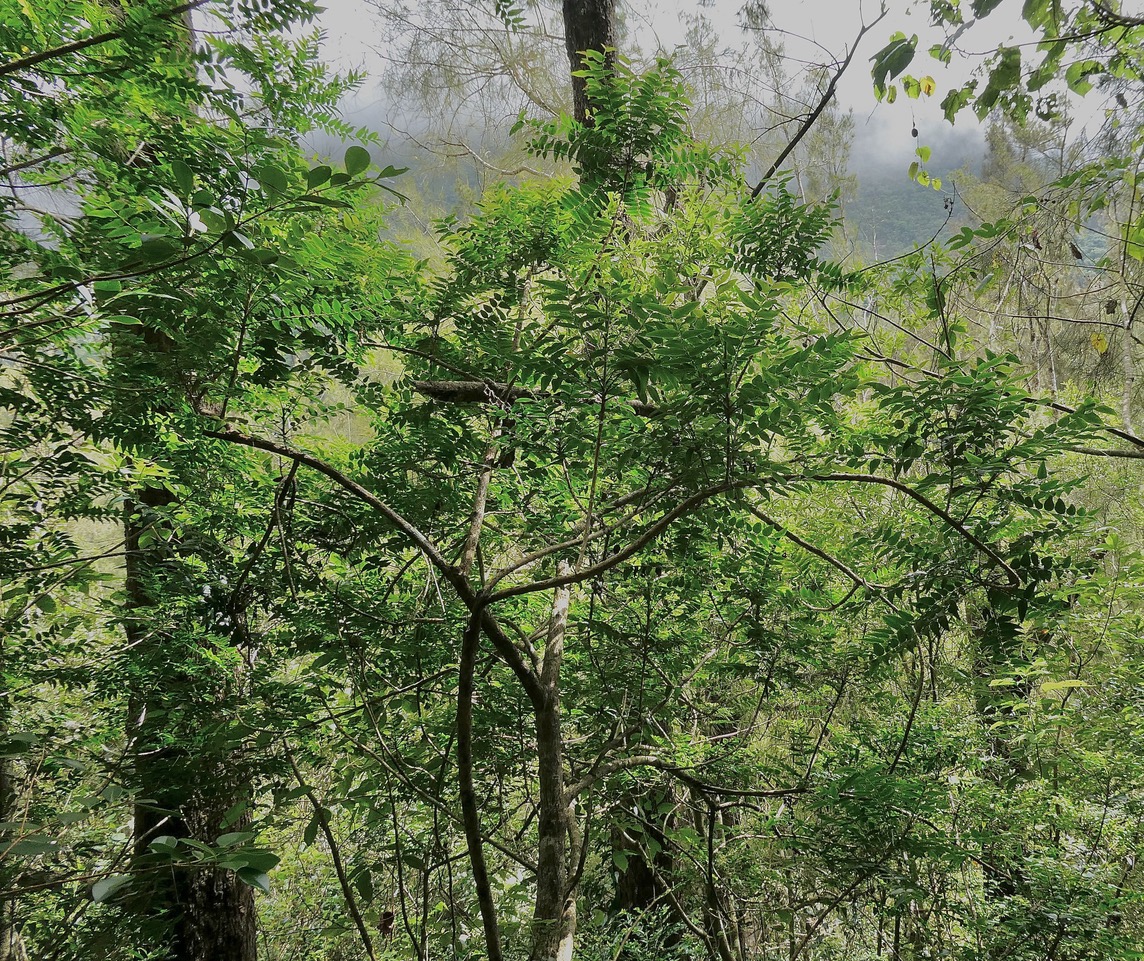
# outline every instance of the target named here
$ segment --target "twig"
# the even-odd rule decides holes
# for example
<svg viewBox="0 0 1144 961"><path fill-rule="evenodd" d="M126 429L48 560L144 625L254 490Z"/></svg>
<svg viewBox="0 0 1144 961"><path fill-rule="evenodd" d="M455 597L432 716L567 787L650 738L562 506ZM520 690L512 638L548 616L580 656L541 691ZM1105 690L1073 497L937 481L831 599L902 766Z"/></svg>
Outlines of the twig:
<svg viewBox="0 0 1144 961"><path fill-rule="evenodd" d="M372 940L358 907L355 896L346 874L337 843L332 831L326 811L306 781L297 765L285 737L282 742L285 754L300 788L310 802L314 810L314 816L330 850L332 863L350 914L358 930L370 961L376 961Z"/></svg>
<svg viewBox="0 0 1144 961"><path fill-rule="evenodd" d="M833 75L827 87L815 108L804 118L800 128L772 164L752 191L750 199L755 199L762 191L770 179L813 126L833 98L838 82L849 66L860 42L865 35L883 19L887 16L887 11L884 7L879 16L872 22L862 26L848 53Z"/></svg>

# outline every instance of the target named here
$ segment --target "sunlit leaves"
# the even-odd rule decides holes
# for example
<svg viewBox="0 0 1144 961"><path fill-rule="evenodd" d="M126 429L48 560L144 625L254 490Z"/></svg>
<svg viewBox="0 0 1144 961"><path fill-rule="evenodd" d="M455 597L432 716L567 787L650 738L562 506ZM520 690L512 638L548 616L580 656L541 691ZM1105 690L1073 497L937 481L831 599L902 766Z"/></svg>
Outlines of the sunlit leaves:
<svg viewBox="0 0 1144 961"><path fill-rule="evenodd" d="M885 95L888 81L893 80L909 66L914 57L918 40L917 34L909 38L902 32L896 32L890 39L888 44L870 58L873 64L871 71L876 96L880 99Z"/></svg>

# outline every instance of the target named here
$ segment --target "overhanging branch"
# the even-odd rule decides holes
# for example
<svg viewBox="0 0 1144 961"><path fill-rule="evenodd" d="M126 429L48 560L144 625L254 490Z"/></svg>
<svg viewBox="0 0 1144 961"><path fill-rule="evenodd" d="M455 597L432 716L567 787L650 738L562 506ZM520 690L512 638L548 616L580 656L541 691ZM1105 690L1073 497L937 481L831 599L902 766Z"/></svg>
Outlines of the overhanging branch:
<svg viewBox="0 0 1144 961"><path fill-rule="evenodd" d="M455 404L480 404L498 402L508 405L523 399L555 399L556 395L550 391L538 390L531 388L484 380L460 380L452 381L418 380L412 382L415 392L439 402ZM636 413L642 416L652 416L659 410L656 406L636 400L626 401ZM600 397L594 397L591 402L599 403Z"/></svg>
<svg viewBox="0 0 1144 961"><path fill-rule="evenodd" d="M56 59L95 46L104 44L123 37L127 31L121 28L79 39L57 47L31 54L0 65L0 77L12 74L50 60ZM170 19L189 12L206 4L209 0L188 0L190 1L154 14L154 19Z"/></svg>

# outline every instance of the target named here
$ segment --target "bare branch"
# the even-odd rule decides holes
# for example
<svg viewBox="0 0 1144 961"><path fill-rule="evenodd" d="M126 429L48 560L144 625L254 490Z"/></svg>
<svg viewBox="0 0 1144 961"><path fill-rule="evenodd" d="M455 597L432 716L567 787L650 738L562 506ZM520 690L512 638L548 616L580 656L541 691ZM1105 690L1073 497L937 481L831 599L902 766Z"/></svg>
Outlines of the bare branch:
<svg viewBox="0 0 1144 961"><path fill-rule="evenodd" d="M301 790L309 801L314 811L314 816L330 850L331 860L349 912L359 933L367 955L371 961L377 961L371 937L358 907L356 899L342 860L339 847L335 838L325 809L316 796L312 788L305 780L285 739L283 739L284 752Z"/></svg>
<svg viewBox="0 0 1144 961"><path fill-rule="evenodd" d="M862 38L888 14L884 7L879 16L871 23L863 25L843 61L837 68L818 103L810 113L805 116L798 130L768 169L753 190L750 196L752 200L759 195L773 176L813 126L834 97L837 84L849 66Z"/></svg>
<svg viewBox="0 0 1144 961"><path fill-rule="evenodd" d="M825 474L810 475L808 479L830 482L840 481L875 484L889 487L903 493L943 520L981 552L987 556L1005 572L1012 587L1020 586L1021 581L1018 575L1000 555L974 535L960 522L938 505L908 485L893 479L867 474L829 473Z"/></svg>

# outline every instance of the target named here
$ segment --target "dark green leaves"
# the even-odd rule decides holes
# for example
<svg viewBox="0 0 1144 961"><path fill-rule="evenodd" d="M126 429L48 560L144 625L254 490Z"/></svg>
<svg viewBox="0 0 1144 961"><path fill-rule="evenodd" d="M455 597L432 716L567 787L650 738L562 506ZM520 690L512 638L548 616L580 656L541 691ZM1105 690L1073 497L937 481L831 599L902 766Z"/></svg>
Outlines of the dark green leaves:
<svg viewBox="0 0 1144 961"><path fill-rule="evenodd" d="M144 260L148 263L153 264L165 261L175 256L181 251L181 247L167 238L159 236L145 236L141 240L139 249Z"/></svg>
<svg viewBox="0 0 1144 961"><path fill-rule="evenodd" d="M307 172L306 180L308 188L312 190L328 182L333 172L329 166L325 165L320 165Z"/></svg>
<svg viewBox="0 0 1144 961"><path fill-rule="evenodd" d="M185 197L190 196L194 188L194 175L188 166L180 160L176 159L171 162L171 170L179 189L181 195Z"/></svg>
<svg viewBox="0 0 1144 961"><path fill-rule="evenodd" d="M356 175L364 171L370 166L371 160L369 152L363 148L357 145L353 145L346 150L344 158L345 171L352 176Z"/></svg>
<svg viewBox="0 0 1144 961"><path fill-rule="evenodd" d="M979 117L984 119L996 104L1001 96L1017 87L1021 78L1021 51L1019 47L1003 46L998 52L997 59L989 74L987 85L977 98L974 109Z"/></svg>
<svg viewBox="0 0 1144 961"><path fill-rule="evenodd" d="M918 37L914 35L908 38L904 33L896 32L887 45L870 58L873 64L871 72L874 82L875 94L880 100L886 94L887 82L895 78L907 68L914 58Z"/></svg>
<svg viewBox="0 0 1144 961"><path fill-rule="evenodd" d="M264 164L254 169L253 173L260 183L270 192L276 194L285 194L288 189L288 181L285 172L280 168L272 164Z"/></svg>
<svg viewBox="0 0 1144 961"><path fill-rule="evenodd" d="M972 10L974 17L978 18L986 16L999 6L1002 0L973 0L972 6ZM1026 8L1031 3L1044 2L1044 0L1026 0Z"/></svg>

